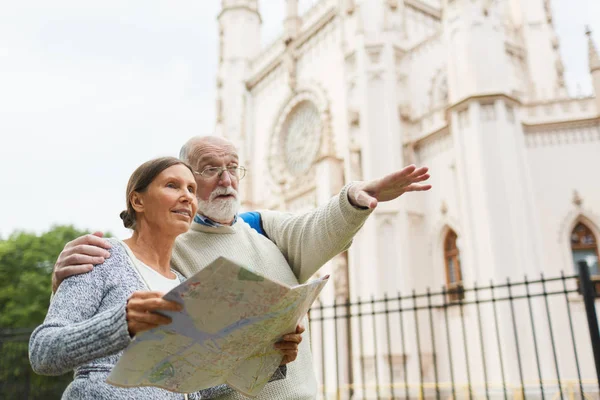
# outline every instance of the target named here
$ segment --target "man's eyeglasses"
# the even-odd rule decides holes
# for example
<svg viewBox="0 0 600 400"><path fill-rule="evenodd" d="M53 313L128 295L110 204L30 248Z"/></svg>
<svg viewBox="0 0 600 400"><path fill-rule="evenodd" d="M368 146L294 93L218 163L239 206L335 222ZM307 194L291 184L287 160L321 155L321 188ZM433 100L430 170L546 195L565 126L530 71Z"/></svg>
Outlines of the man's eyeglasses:
<svg viewBox="0 0 600 400"><path fill-rule="evenodd" d="M237 180L241 180L245 176L247 171L245 167L239 166L230 166L226 167L208 167L200 172L194 171L194 173L201 176L206 179L210 179L216 177L221 178L223 172L227 171L232 178L236 178Z"/></svg>

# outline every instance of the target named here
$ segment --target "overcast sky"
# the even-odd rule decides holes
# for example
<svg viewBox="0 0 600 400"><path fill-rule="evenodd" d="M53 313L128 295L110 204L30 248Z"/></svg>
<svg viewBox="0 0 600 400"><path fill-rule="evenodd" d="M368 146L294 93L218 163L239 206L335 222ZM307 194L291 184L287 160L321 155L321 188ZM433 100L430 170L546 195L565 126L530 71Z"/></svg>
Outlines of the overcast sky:
<svg viewBox="0 0 600 400"><path fill-rule="evenodd" d="M0 194L0 237L5 238L16 229L38 232L46 231L52 224L72 224L81 229L110 231L123 239L129 235L117 215L124 207L124 190L129 175L141 163L156 156L177 154L181 145L192 135L212 133L214 125L214 102L217 59L217 15L220 3L216 0L138 1L111 0L93 1L69 0L0 0L0 175L2 187ZM600 44L600 2L596 0L554 0L556 27L560 37L569 88L576 95L578 84L583 95L591 92L583 30L586 23L592 25L596 42ZM262 0L263 42L270 42L281 32L284 0Z"/></svg>

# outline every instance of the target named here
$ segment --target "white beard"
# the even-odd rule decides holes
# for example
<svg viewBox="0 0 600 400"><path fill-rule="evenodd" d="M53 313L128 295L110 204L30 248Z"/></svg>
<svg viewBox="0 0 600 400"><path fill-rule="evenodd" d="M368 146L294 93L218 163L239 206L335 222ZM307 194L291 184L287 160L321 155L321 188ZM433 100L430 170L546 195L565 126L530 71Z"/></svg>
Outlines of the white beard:
<svg viewBox="0 0 600 400"><path fill-rule="evenodd" d="M228 221L232 220L238 212L240 207L237 191L230 186L224 187L218 186L210 195L209 200L198 199L198 212L214 221ZM233 198L221 199L216 196L225 195L233 195Z"/></svg>

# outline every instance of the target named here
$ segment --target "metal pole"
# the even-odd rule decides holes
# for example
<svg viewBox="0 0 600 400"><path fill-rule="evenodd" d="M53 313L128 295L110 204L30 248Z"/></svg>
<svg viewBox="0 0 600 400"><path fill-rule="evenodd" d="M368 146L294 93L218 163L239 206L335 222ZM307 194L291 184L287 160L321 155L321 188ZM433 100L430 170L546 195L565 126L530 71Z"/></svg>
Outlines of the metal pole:
<svg viewBox="0 0 600 400"><path fill-rule="evenodd" d="M595 306L595 291L590 276L589 268L586 261L580 261L578 262L581 291L583 296L590 335L594 358L599 388L600 390L600 334Z"/></svg>

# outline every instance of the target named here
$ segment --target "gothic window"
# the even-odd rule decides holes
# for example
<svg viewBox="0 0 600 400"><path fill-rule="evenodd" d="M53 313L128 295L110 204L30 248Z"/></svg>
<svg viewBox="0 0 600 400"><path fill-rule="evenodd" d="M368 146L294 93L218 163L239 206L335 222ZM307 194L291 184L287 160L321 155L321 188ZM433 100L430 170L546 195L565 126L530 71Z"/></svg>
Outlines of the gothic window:
<svg viewBox="0 0 600 400"><path fill-rule="evenodd" d="M309 169L317 155L320 146L322 125L320 113L316 106L311 101L303 101L296 106L287 117L284 129L283 146L282 151L284 155L287 167L292 174L297 175L305 172Z"/></svg>
<svg viewBox="0 0 600 400"><path fill-rule="evenodd" d="M588 266L590 269L590 274L592 277L596 277L600 276L598 250L598 244L596 238L588 226L581 222L579 222L572 231L571 236L571 250L574 264L577 271L579 261L586 261Z"/></svg>
<svg viewBox="0 0 600 400"><path fill-rule="evenodd" d="M458 235L451 229L447 234L444 241L444 254L446 273L446 282L448 290L449 300L452 301L458 301L463 299L464 295L462 283L462 274L460 260L460 253L457 245Z"/></svg>

